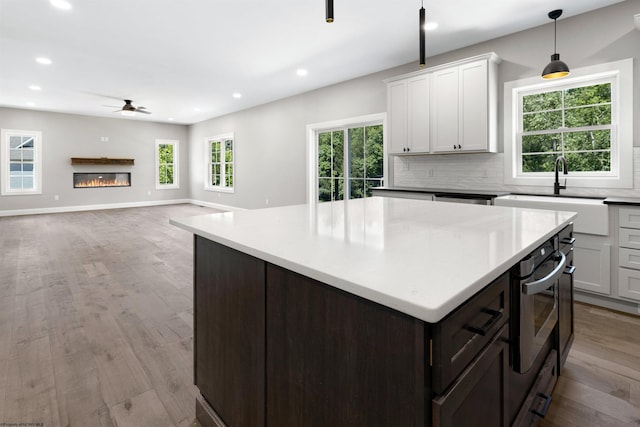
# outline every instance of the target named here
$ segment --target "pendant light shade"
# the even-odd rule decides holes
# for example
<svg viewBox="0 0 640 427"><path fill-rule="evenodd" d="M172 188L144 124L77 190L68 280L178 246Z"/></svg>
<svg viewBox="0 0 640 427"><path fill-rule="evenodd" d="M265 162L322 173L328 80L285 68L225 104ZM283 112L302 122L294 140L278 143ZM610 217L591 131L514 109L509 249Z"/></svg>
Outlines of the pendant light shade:
<svg viewBox="0 0 640 427"><path fill-rule="evenodd" d="M330 23L334 22L334 11L333 0L325 0L326 4L326 23Z"/></svg>
<svg viewBox="0 0 640 427"><path fill-rule="evenodd" d="M419 46L420 68L425 67L426 62L425 57L426 53L425 52L425 10L423 4L419 11Z"/></svg>
<svg viewBox="0 0 640 427"><path fill-rule="evenodd" d="M562 15L562 10L558 9L548 13L549 18L554 20L554 52L551 56L551 61L544 69L542 73L542 79L554 79L564 77L570 74L569 68L564 62L560 60L560 56L557 52L556 43L557 35L556 31L557 23L557 19Z"/></svg>

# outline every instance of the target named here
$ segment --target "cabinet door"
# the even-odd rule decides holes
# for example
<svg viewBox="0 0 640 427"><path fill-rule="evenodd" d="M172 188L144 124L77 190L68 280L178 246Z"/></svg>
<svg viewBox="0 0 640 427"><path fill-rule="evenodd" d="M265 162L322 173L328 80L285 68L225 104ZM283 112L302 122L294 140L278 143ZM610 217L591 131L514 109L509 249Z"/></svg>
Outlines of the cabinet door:
<svg viewBox="0 0 640 427"><path fill-rule="evenodd" d="M431 77L431 104L430 109L431 115L432 137L433 152L451 152L458 149L459 140L458 136L459 128L459 92L458 67L455 67L434 72Z"/></svg>
<svg viewBox="0 0 640 427"><path fill-rule="evenodd" d="M636 301L640 301L640 271L624 268L619 268L618 271L619 281L619 285L618 292L619 296L636 300Z"/></svg>
<svg viewBox="0 0 640 427"><path fill-rule="evenodd" d="M265 326L264 290L265 262L201 237L195 236L194 318L194 360L195 382L201 393L226 425L251 427L264 425L265 409L265 338L264 334Z"/></svg>
<svg viewBox="0 0 640 427"><path fill-rule="evenodd" d="M459 143L462 151L486 151L488 148L488 76L487 61L479 61L459 66Z"/></svg>
<svg viewBox="0 0 640 427"><path fill-rule="evenodd" d="M430 74L419 75L408 80L408 147L411 153L428 153L430 149L429 119L429 90Z"/></svg>
<svg viewBox="0 0 640 427"><path fill-rule="evenodd" d="M268 265L267 270L267 380L267 426L275 427L288 426L323 427L424 426L429 414L425 405L426 383L425 332L424 323L414 318L276 266Z"/></svg>
<svg viewBox="0 0 640 427"><path fill-rule="evenodd" d="M501 331L495 335L494 339L460 376L446 394L433 400L433 427L462 427L509 426L509 420L507 403L508 389L508 372L509 366L508 325L505 325Z"/></svg>
<svg viewBox="0 0 640 427"><path fill-rule="evenodd" d="M574 286L578 289L609 295L611 290L610 281L610 245L606 243L598 243L598 238L588 243L588 236L576 233L576 242L574 246L574 263L576 270L574 277Z"/></svg>
<svg viewBox="0 0 640 427"><path fill-rule="evenodd" d="M408 116L407 108L408 104L407 95L407 79L388 83L387 90L387 106L389 114L389 129L390 145L389 154L405 153L408 146L407 131Z"/></svg>

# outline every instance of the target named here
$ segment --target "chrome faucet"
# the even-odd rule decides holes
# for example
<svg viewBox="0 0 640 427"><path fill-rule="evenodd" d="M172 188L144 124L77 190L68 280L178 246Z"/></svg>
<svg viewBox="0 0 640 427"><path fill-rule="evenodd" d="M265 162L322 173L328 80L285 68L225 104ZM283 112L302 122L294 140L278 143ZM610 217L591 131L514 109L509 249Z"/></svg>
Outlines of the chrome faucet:
<svg viewBox="0 0 640 427"><path fill-rule="evenodd" d="M564 156L561 155L556 158L554 168L555 175L554 190L554 195L559 195L561 189L566 189L566 177L565 180L565 185L560 185L559 180L559 174L558 163L562 163L563 170L563 174L566 175L568 174L567 164L566 160Z"/></svg>

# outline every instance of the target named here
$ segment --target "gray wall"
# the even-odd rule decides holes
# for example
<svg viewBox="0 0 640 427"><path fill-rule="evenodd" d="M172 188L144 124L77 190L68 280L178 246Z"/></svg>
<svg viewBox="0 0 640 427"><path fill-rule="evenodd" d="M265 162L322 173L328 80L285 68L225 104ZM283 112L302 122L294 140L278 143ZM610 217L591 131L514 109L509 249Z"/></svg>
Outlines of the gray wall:
<svg viewBox="0 0 640 427"><path fill-rule="evenodd" d="M386 111L386 89L381 79L417 70L417 63L412 63L395 68L234 114L210 120L190 126L190 176L193 199L246 208L265 207L265 199L270 198L270 205L282 205L306 202L306 150L305 128L308 124ZM589 13L558 21L558 52L571 69L631 57L637 58L640 51L640 32L634 28L633 15L640 12L640 0L628 0L621 3ZM493 51L503 58L499 68L499 151L503 152L503 82L537 76L548 62L553 51L553 22L542 26L426 59L429 67ZM201 144L203 137L231 131L235 132L237 141L237 170L235 195L202 191L203 168ZM471 170L483 176L486 169L502 163L486 158L494 155L484 155L392 157L393 170L401 171L402 162L411 162L418 170L426 164L439 162L454 157L460 176ZM639 146L640 118L639 110L640 68L636 59L634 73L635 92L634 103L634 145ZM402 177L402 183L418 186L431 186L426 173L420 176ZM481 182L453 177L438 184ZM489 161L490 165L474 169L476 159L484 164ZM501 177L501 171L494 171L493 177ZM492 187L501 187L494 178Z"/></svg>
<svg viewBox="0 0 640 427"><path fill-rule="evenodd" d="M41 195L0 196L0 210L11 210L57 208L86 205L143 202L189 198L187 126L156 123L135 120L115 119L17 109L0 108L0 128L42 131L43 149L43 191ZM180 140L181 188L174 190L155 190L155 161L154 152L156 139L175 139ZM94 172L132 172L132 186L119 188L73 189L72 172ZM99 166L71 165L70 157L115 157L135 159L135 166ZM100 142L103 136L109 137L108 142ZM55 195L59 195L59 200L55 201Z"/></svg>

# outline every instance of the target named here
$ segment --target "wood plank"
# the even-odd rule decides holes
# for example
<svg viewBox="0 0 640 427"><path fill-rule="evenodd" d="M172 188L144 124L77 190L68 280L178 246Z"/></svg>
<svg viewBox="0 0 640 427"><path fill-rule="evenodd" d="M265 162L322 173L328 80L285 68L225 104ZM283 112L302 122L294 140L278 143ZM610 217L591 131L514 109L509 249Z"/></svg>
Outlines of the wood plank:
<svg viewBox="0 0 640 427"><path fill-rule="evenodd" d="M150 390L139 395L127 400L112 408L113 417L118 427L169 427L174 426L154 390Z"/></svg>

